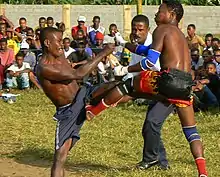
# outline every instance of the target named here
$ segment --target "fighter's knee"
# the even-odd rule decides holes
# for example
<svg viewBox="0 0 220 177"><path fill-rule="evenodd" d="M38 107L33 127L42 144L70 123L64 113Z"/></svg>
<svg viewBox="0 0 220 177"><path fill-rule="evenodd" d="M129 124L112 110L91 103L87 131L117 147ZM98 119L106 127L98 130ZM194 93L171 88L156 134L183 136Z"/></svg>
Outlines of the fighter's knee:
<svg viewBox="0 0 220 177"><path fill-rule="evenodd" d="M128 95L132 93L133 89L132 82L132 78L130 78L121 83L117 85L118 90L120 91L121 95Z"/></svg>
<svg viewBox="0 0 220 177"><path fill-rule="evenodd" d="M187 126L183 127L183 131L186 138L189 143L192 143L194 141L198 141L199 140L200 142L200 137L197 131L196 126L197 125L192 125L194 126Z"/></svg>
<svg viewBox="0 0 220 177"><path fill-rule="evenodd" d="M64 150L63 151L57 150L59 151L56 151L54 159L54 163L58 164L56 165L61 165L62 166L65 162L67 157L68 151Z"/></svg>

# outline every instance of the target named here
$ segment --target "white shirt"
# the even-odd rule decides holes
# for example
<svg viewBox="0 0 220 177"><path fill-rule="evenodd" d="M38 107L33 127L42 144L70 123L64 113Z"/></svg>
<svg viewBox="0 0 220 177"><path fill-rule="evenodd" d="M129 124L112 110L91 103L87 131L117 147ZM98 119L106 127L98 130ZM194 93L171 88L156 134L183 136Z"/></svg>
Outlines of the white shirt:
<svg viewBox="0 0 220 177"><path fill-rule="evenodd" d="M23 64L21 68L18 67L17 63L15 63L8 68L7 70L9 71L13 71L14 73L20 71L27 69L31 69L30 65L28 64L30 63L24 62L23 63Z"/></svg>
<svg viewBox="0 0 220 177"><path fill-rule="evenodd" d="M103 35L105 31L105 28L101 26L98 27L98 29L95 29L91 26L90 25L87 29L87 33L89 34L89 32L93 31L97 32L97 31L102 33Z"/></svg>
<svg viewBox="0 0 220 177"><path fill-rule="evenodd" d="M66 58L73 52L74 52L76 51L72 48L70 46L67 52L64 48L63 50L64 50L65 59Z"/></svg>
<svg viewBox="0 0 220 177"><path fill-rule="evenodd" d="M96 67L98 67L98 71L101 75L105 75L107 71L106 69L110 67L111 66L109 61L108 60L106 64L102 63L104 62L99 62L98 66Z"/></svg>
<svg viewBox="0 0 220 177"><path fill-rule="evenodd" d="M220 63L219 63L214 60L213 59L213 63L215 63L216 67L216 71L219 77L220 77Z"/></svg>
<svg viewBox="0 0 220 177"><path fill-rule="evenodd" d="M204 61L202 57L200 55L198 62L197 63L194 61L192 61L192 67L196 68L194 69L197 70L198 70L199 67L203 66Z"/></svg>
<svg viewBox="0 0 220 177"><path fill-rule="evenodd" d="M141 56L134 53L131 53L131 60L129 64L129 66L136 64L142 60L144 57L145 59L145 56ZM152 44L152 34L148 32L147 38L144 43L144 46L150 46L148 45ZM139 72L135 72L131 73L128 73L128 75L133 76L138 75Z"/></svg>

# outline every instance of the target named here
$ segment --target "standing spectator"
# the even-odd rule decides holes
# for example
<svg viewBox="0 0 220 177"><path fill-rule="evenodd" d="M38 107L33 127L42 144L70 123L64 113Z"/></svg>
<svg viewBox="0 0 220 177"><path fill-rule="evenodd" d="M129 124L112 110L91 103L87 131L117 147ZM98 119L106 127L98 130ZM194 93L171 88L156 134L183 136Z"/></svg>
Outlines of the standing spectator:
<svg viewBox="0 0 220 177"><path fill-rule="evenodd" d="M0 23L0 39L5 38L7 38L7 32L6 34L7 30L7 27L5 23Z"/></svg>
<svg viewBox="0 0 220 177"><path fill-rule="evenodd" d="M53 27L54 23L54 21L53 17L47 17L47 26L49 27Z"/></svg>
<svg viewBox="0 0 220 177"><path fill-rule="evenodd" d="M19 19L19 27L18 27L14 30L22 35L22 40L25 39L26 39L27 33L30 28L30 27L27 26L27 22L26 18L22 17Z"/></svg>
<svg viewBox="0 0 220 177"><path fill-rule="evenodd" d="M29 74L27 74L31 71L30 66L28 63L24 62L24 58L23 53L18 53L16 56L16 62L10 66L7 70L6 82L6 86L10 89L12 88L27 89L29 88Z"/></svg>
<svg viewBox="0 0 220 177"><path fill-rule="evenodd" d="M72 52L76 52L75 51L74 49L70 47L70 39L69 38L65 38L63 39L64 49L64 54L66 59Z"/></svg>
<svg viewBox="0 0 220 177"><path fill-rule="evenodd" d="M13 28L14 30L14 26L12 22L3 14L4 15L0 15L0 23L5 23L7 28Z"/></svg>
<svg viewBox="0 0 220 177"><path fill-rule="evenodd" d="M36 30L40 29L40 30L46 27L47 27L47 23L46 25L47 21L45 17L40 17L39 20L39 27L38 25L35 29L35 33L36 31Z"/></svg>
<svg viewBox="0 0 220 177"><path fill-rule="evenodd" d="M79 16L77 20L78 24L77 26L73 26L72 29L72 37L73 39L77 39L77 33L79 30L83 30L84 31L84 35L87 36L87 27L85 25L86 19L87 18L83 16Z"/></svg>
<svg viewBox="0 0 220 177"><path fill-rule="evenodd" d="M204 48L206 47L205 43L201 37L197 35L196 35L195 31L196 33L196 28L194 24L189 24L187 28L187 30L188 36L186 38L188 42L189 49L196 48L200 50L200 46Z"/></svg>
<svg viewBox="0 0 220 177"><path fill-rule="evenodd" d="M93 19L93 25L89 26L88 29L88 33L90 42L92 45L96 44L96 39L95 37L97 32L99 32L103 34L104 36L105 28L101 26L100 25L100 17L98 16L94 16Z"/></svg>
<svg viewBox="0 0 220 177"><path fill-rule="evenodd" d="M40 50L41 49L40 36L40 29L37 29L35 32L35 38L34 42L36 49Z"/></svg>

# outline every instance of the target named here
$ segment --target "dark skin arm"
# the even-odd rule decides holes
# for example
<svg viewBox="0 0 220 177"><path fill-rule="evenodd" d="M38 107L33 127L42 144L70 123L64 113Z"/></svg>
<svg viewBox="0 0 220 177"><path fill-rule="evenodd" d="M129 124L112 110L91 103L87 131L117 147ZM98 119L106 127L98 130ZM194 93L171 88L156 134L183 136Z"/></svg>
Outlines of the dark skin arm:
<svg viewBox="0 0 220 177"><path fill-rule="evenodd" d="M89 60L87 63L81 66L75 70L72 69L68 63L64 64L65 63L50 65L45 64L43 68L39 68L41 71L43 76L48 80L62 82L60 81L77 80L83 79L84 76L91 72L96 68L98 64L102 59L103 58L113 52L114 45L108 44L103 50L103 51L98 54L93 60Z"/></svg>
<svg viewBox="0 0 220 177"><path fill-rule="evenodd" d="M164 29L160 27L158 27L154 30L153 35L153 41L151 47L151 49L153 49L157 51L161 52L163 48L163 41L165 36L164 31ZM137 64L133 65L128 67L128 72L138 72L142 71L142 69L139 61ZM152 66L149 62L148 65L149 66L151 67Z"/></svg>

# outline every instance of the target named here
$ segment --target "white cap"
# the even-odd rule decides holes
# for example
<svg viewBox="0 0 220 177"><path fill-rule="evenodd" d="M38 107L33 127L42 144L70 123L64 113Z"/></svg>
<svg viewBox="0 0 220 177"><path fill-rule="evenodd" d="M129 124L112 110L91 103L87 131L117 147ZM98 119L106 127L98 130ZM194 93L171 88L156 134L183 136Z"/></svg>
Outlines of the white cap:
<svg viewBox="0 0 220 177"><path fill-rule="evenodd" d="M86 22L86 17L84 16L79 16L77 20L78 21Z"/></svg>
<svg viewBox="0 0 220 177"><path fill-rule="evenodd" d="M29 44L26 42L22 42L21 45L21 49L29 49Z"/></svg>

